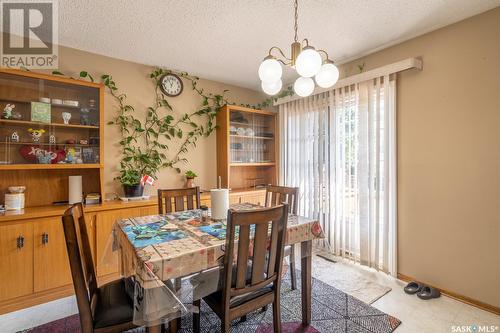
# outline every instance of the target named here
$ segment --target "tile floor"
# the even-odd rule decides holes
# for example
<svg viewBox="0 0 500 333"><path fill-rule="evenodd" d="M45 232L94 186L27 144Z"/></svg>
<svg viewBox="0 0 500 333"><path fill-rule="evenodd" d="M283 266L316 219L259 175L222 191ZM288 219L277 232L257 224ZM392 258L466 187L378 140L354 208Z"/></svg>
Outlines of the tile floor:
<svg viewBox="0 0 500 333"><path fill-rule="evenodd" d="M410 296L404 293L403 288L405 283L379 272L356 265L339 262L319 265L320 269L315 270L313 264L313 275L328 284L328 265L337 265L336 270L340 269L354 272L363 275L367 278L381 285L391 287L391 291L376 301L371 305L402 320L402 325L396 329L395 333L439 333L453 332L453 326L473 326L471 325L494 327L485 333L500 332L500 316L487 312L449 298L445 297L429 301L423 301L414 296ZM0 316L0 333L16 332L20 330L32 327L67 316L77 312L76 302L73 296ZM480 330L472 330L469 332L476 332ZM314 260L324 260L318 258Z"/></svg>

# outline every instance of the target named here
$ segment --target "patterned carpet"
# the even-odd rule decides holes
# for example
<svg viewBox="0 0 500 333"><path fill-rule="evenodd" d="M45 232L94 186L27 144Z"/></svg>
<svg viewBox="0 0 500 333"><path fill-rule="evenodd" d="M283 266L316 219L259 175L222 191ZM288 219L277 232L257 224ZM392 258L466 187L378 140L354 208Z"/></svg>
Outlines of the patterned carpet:
<svg viewBox="0 0 500 333"><path fill-rule="evenodd" d="M281 305L283 333L333 333L391 333L402 323L398 319L384 313L371 306L328 285L316 279L313 279L312 290L312 326L305 328L301 327L301 297L300 290L291 291L289 274L283 279ZM272 310L270 306L265 313L261 311L248 315L246 322L235 321L231 332L238 333L272 333ZM76 315L24 331L32 333L58 332L75 333L79 332L79 323ZM218 318L203 302L201 322L202 332L216 333L220 331L220 322ZM179 333L192 333L191 327L192 319L190 315L182 318L182 327ZM143 332L143 329L138 329L133 332Z"/></svg>

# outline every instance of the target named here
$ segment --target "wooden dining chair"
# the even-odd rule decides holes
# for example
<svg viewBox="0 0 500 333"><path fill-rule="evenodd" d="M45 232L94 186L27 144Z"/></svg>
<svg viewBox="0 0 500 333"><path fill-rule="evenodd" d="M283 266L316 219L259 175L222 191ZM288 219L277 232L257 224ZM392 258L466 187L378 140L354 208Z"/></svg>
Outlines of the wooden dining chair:
<svg viewBox="0 0 500 333"><path fill-rule="evenodd" d="M191 187L193 188L171 189L158 189L158 202L159 214L169 213L174 212L182 211L186 210L199 209L201 204L200 201L200 191L199 187Z"/></svg>
<svg viewBox="0 0 500 333"><path fill-rule="evenodd" d="M281 275L288 216L288 204L274 207L243 211L228 210L227 232L224 261L224 269L221 275L222 289L202 299L221 318L221 332L226 333L230 332L231 321L273 303L273 325L275 333L281 333L280 295ZM196 333L200 332L200 314L196 312L193 316L193 331ZM201 304L200 299L192 303L199 308ZM235 253L238 257L235 263L234 259ZM249 251L253 245L253 252Z"/></svg>
<svg viewBox="0 0 500 333"><path fill-rule="evenodd" d="M289 204L289 213L295 215L298 213L298 208L299 188L297 187L271 186L266 187L265 206L269 207L281 204L281 203L285 202ZM292 290L297 290L296 260L295 259L295 244L285 246L284 256L289 258L290 268L291 286Z"/></svg>
<svg viewBox="0 0 500 333"><path fill-rule="evenodd" d="M73 283L76 296L82 333L108 333L125 331L137 327L133 323L133 301L126 292L126 284L131 282L125 279L119 279L98 287L91 252L82 203L77 203L65 211L62 220Z"/></svg>
<svg viewBox="0 0 500 333"><path fill-rule="evenodd" d="M200 209L201 203L199 187L191 187L193 188L171 189L158 189L158 208L159 214L165 214L169 213L195 209ZM180 317L171 321L169 325L169 332L175 333L181 325L181 320ZM166 284L176 292L181 289L182 278L176 278L173 283L173 287L170 282Z"/></svg>

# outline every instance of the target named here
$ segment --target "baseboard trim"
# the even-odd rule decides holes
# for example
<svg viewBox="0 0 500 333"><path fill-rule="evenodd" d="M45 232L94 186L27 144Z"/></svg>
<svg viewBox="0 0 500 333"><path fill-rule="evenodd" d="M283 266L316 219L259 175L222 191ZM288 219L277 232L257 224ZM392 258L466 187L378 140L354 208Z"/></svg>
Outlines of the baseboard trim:
<svg viewBox="0 0 500 333"><path fill-rule="evenodd" d="M397 275L398 279L402 280L406 282L415 281L422 283L437 289L441 291L441 293L449 297L459 301L498 315L500 315L500 308L471 298L451 291L446 290L419 280L409 276L399 273Z"/></svg>

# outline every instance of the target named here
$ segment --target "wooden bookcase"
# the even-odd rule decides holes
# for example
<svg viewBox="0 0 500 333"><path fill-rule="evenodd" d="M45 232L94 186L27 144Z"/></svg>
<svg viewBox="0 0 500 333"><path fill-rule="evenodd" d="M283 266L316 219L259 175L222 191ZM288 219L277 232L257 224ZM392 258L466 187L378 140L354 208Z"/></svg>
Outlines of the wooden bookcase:
<svg viewBox="0 0 500 333"><path fill-rule="evenodd" d="M103 171L103 115L104 85L57 76L10 69L0 69L0 203L9 186L26 186L26 207L51 205L55 202L68 200L68 177L72 175L83 175L83 193L102 193ZM44 131L36 142L29 129ZM15 105L10 115L3 113L8 104Z"/></svg>
<svg viewBox="0 0 500 333"><path fill-rule="evenodd" d="M278 143L279 138L277 113L269 111L258 110L232 105L225 105L217 115L217 174L222 178L222 186L235 190L258 189L270 184L276 185L278 174Z"/></svg>

